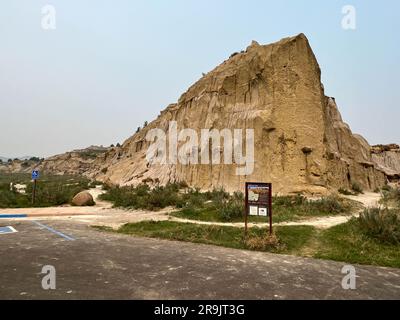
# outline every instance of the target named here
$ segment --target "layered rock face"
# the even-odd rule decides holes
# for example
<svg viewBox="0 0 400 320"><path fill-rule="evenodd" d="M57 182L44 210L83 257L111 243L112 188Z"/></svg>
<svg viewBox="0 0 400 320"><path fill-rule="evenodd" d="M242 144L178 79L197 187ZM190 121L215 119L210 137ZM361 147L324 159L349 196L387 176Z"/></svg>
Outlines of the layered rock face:
<svg viewBox="0 0 400 320"><path fill-rule="evenodd" d="M377 165L380 170L384 171L388 178L390 182L400 182L400 146L395 144L389 145L378 145L372 147L372 159Z"/></svg>
<svg viewBox="0 0 400 320"><path fill-rule="evenodd" d="M338 188L350 188L355 181L368 191L386 184L385 174L375 166L372 160L369 144L361 136L353 135L350 129L342 120L334 99L326 97L321 83L319 66L306 37L301 35L284 39L276 43L262 46L254 42L244 51L235 55L204 76L184 93L176 104L172 104L162 111L158 118L126 141L121 148L111 150L96 160L87 174L93 177L110 183L122 185L136 185L145 180L163 184L176 181L184 181L191 186L207 189L222 187L229 191L243 190L245 181L273 182L274 192L284 194L302 192L312 194L323 194ZM246 175L238 175L237 170L240 165L234 162L230 164L150 164L146 159L146 153L152 144L145 138L150 129L161 129L167 132L171 121L176 121L179 130L187 128L194 129L200 137L201 129L243 129L243 150L246 145L246 129L254 129L254 170ZM221 141L221 146L210 148L210 152L224 153L224 145Z"/></svg>

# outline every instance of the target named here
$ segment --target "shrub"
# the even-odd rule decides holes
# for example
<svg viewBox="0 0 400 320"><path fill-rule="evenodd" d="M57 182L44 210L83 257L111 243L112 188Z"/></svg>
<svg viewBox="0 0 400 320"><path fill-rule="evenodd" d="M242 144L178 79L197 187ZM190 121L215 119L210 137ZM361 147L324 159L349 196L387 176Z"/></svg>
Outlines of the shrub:
<svg viewBox="0 0 400 320"><path fill-rule="evenodd" d="M400 188L390 188L389 186L389 189L385 190L382 191L382 198L380 202L386 207L391 206L400 208Z"/></svg>
<svg viewBox="0 0 400 320"><path fill-rule="evenodd" d="M361 187L357 182L353 182L352 185L352 190L357 194L362 194L363 192L363 191Z"/></svg>
<svg viewBox="0 0 400 320"><path fill-rule="evenodd" d="M22 162L21 166L24 168L26 168L30 166L29 162L27 161L23 161L25 162Z"/></svg>
<svg viewBox="0 0 400 320"><path fill-rule="evenodd" d="M220 212L222 220L227 221L231 221L236 219L237 218L243 217L244 212L245 208L244 207L244 203L243 194L238 192L233 194L234 195L220 205Z"/></svg>
<svg viewBox="0 0 400 320"><path fill-rule="evenodd" d="M329 196L316 200L312 200L308 201L308 205L312 208L322 212L335 214L345 212L347 208L345 208L345 207L336 196Z"/></svg>
<svg viewBox="0 0 400 320"><path fill-rule="evenodd" d="M141 184L135 187L113 187L108 189L106 193L101 195L100 198L104 200L113 202L115 207L124 207L136 209L140 209L155 210L164 208L168 206L175 205L179 202L178 192L179 188L177 184L169 184L165 186L158 186L152 189L146 184Z"/></svg>
<svg viewBox="0 0 400 320"><path fill-rule="evenodd" d="M44 207L61 205L69 203L76 194L88 188L89 180L80 178L77 180L72 181L68 180L64 177L48 177L44 176L37 184L35 204L32 205L31 198L32 200L33 183L28 181L25 182L26 186L26 194L20 194L14 190L12 191L9 190L9 183L0 185L0 207L7 208L29 207L33 206L37 207Z"/></svg>
<svg viewBox="0 0 400 320"><path fill-rule="evenodd" d="M249 238L245 240L245 245L248 249L253 250L262 251L277 250L282 247L282 246L279 240L275 234L271 234L273 235L258 236L254 236Z"/></svg>
<svg viewBox="0 0 400 320"><path fill-rule="evenodd" d="M350 190L345 189L341 188L337 191L341 194L346 195L355 195L355 193L350 191Z"/></svg>
<svg viewBox="0 0 400 320"><path fill-rule="evenodd" d="M304 196L300 195L296 195L294 196L278 196L273 198L273 203L275 206L286 207L292 207L302 205L306 203L307 203L307 199Z"/></svg>
<svg viewBox="0 0 400 320"><path fill-rule="evenodd" d="M230 197L229 193L227 192L222 188L215 188L211 191L207 191L205 194L207 200L210 200L216 203L223 203L224 201L229 199Z"/></svg>
<svg viewBox="0 0 400 320"><path fill-rule="evenodd" d="M382 242L398 244L400 243L400 210L393 210L385 208L384 209L378 208L371 208L369 209L365 209L358 219L359 224L360 228L366 235L377 239Z"/></svg>

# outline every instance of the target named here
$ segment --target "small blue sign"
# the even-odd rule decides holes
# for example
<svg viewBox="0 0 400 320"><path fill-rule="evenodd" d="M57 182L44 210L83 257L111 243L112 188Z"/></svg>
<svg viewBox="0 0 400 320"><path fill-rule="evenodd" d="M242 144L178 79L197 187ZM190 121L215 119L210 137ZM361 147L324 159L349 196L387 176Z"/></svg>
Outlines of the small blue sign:
<svg viewBox="0 0 400 320"><path fill-rule="evenodd" d="M32 173L32 180L37 180L39 177L39 171L37 170L33 170Z"/></svg>

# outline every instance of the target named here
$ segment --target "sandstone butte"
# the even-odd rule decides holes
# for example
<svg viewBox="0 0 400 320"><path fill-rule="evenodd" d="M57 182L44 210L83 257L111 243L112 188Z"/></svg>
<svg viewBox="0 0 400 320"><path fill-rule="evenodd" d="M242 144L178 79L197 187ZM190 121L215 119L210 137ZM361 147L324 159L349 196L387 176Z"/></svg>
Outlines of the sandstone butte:
<svg viewBox="0 0 400 320"><path fill-rule="evenodd" d="M245 181L272 182L274 194L303 193L311 195L327 194L340 188L351 189L353 183L357 183L365 190L374 190L388 182L398 182L400 178L400 149L398 145L378 146L371 147L363 137L352 133L348 125L343 122L334 98L325 96L321 78L321 70L305 35L300 34L269 45L260 45L255 41L244 51L234 54L211 72L206 74L183 94L177 103L169 105L154 121L125 141L121 147L106 148L92 147L67 153L49 158L40 163L22 167L18 161L0 166L0 171L11 172L24 170L28 172L34 167L47 173L64 174L82 174L113 185L135 185L145 182L153 185L184 181L191 186L206 190L223 187L227 191L243 191ZM191 128L200 133L201 129L254 129L255 146L254 171L246 176L236 174L237 164L150 165L146 159L146 153L151 143L145 139L149 130L157 128L168 131L170 121L177 121L178 129ZM223 153L223 141L218 151Z"/></svg>
<svg viewBox="0 0 400 320"><path fill-rule="evenodd" d="M229 191L243 190L245 181L273 182L274 193L288 194L292 193L325 194L340 188L350 189L353 183L357 183L365 190L373 190L384 185L388 180L383 168L372 160L371 147L362 136L353 134L348 125L343 122L334 98L325 96L321 78L321 71L315 56L305 35L300 34L269 45L260 45L255 41L244 51L234 54L215 69L206 74L182 95L177 103L169 105L153 122L125 141L121 147L110 150L96 159L87 174L104 182L121 185L136 185L144 181L165 184L169 182L184 181L189 185L204 190L222 187ZM200 133L200 129L254 129L255 143L255 166L252 175L240 176L235 173L238 166L234 164L149 165L146 159L146 152L151 143L146 140L148 130L156 128L168 131L170 121L177 121L178 129L191 128Z"/></svg>

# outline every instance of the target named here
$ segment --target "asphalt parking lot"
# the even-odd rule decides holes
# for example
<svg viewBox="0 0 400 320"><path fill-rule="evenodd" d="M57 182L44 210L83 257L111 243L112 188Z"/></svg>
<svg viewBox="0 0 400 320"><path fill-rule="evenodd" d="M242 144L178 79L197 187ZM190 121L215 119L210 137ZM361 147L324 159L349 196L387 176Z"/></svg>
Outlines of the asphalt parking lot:
<svg viewBox="0 0 400 320"><path fill-rule="evenodd" d="M0 226L11 226L16 229L16 233L0 234L0 299L400 299L400 270L367 266L356 266L357 278L355 290L344 290L341 284L344 276L341 272L344 263L231 249L213 246L134 237L110 233L100 232L78 222L50 221L6 220L2 219ZM56 289L42 289L42 268L47 265L54 266L56 273Z"/></svg>

